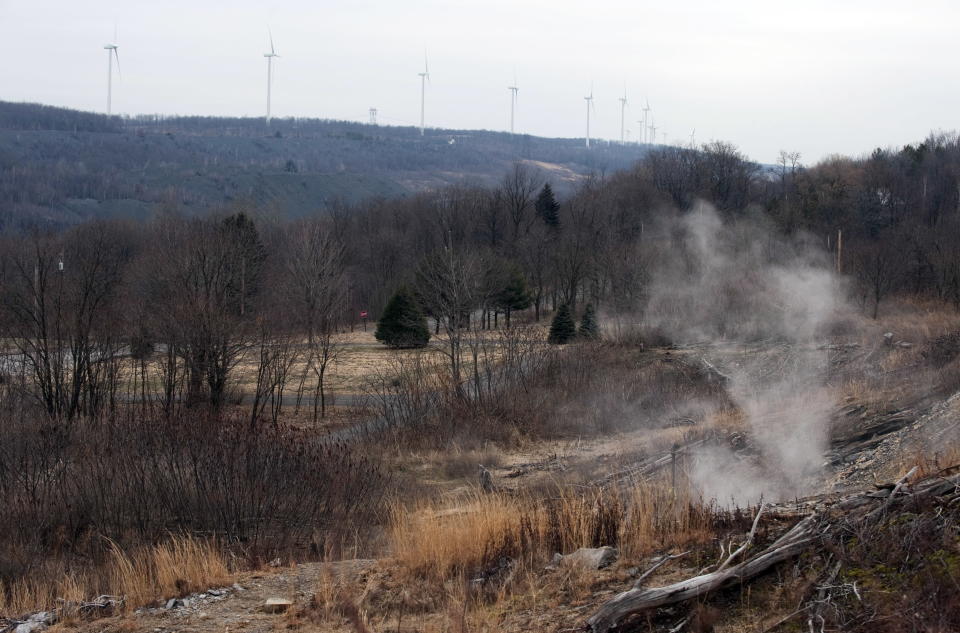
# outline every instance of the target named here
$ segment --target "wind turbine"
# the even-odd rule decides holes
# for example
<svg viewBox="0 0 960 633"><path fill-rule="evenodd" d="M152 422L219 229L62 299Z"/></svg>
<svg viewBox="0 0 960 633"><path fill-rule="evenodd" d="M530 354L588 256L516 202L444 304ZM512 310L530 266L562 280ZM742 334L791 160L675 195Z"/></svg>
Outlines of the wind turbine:
<svg viewBox="0 0 960 633"><path fill-rule="evenodd" d="M424 55L424 71L418 74L421 79L421 98L420 121L420 132L421 136L424 136L425 130L425 87L426 83L429 79L429 73L426 49Z"/></svg>
<svg viewBox="0 0 960 633"><path fill-rule="evenodd" d="M585 145L588 150L590 147L590 118L591 110L593 110L593 95L592 84L589 96L584 97L586 104L586 130Z"/></svg>
<svg viewBox="0 0 960 633"><path fill-rule="evenodd" d="M119 57L117 51L118 47L115 43L111 43L104 45L104 49L108 51L108 80L107 103L106 112L109 116L112 112L112 68L114 59L116 59L118 74L120 73ZM114 42L116 41L116 27L115 29L114 38Z"/></svg>
<svg viewBox="0 0 960 633"><path fill-rule="evenodd" d="M652 142L652 144L657 144L656 141L657 136L656 135L657 127L655 124L651 124L649 128L651 132L651 138L650 142Z"/></svg>
<svg viewBox="0 0 960 633"><path fill-rule="evenodd" d="M651 109L649 105L648 98L645 102L645 107L642 109L644 114L643 118L644 140L649 142L649 128L647 123L648 119L648 114ZM654 140L655 143L655 137Z"/></svg>
<svg viewBox="0 0 960 633"><path fill-rule="evenodd" d="M271 99L272 77L272 59L279 56L275 51L274 44L272 38L272 33L269 28L268 30L270 45L270 52L263 55L267 60L267 99L266 124L269 125L271 118Z"/></svg>
<svg viewBox="0 0 960 633"><path fill-rule="evenodd" d="M515 122L515 108L518 96L518 87L515 72L513 84L506 88L511 92L510 127L510 132L512 136L515 131L514 120Z"/></svg>
<svg viewBox="0 0 960 633"><path fill-rule="evenodd" d="M626 86L625 88L623 97L620 97L619 100L621 103L621 132L620 139L621 145L625 145L625 109L628 102L626 94Z"/></svg>

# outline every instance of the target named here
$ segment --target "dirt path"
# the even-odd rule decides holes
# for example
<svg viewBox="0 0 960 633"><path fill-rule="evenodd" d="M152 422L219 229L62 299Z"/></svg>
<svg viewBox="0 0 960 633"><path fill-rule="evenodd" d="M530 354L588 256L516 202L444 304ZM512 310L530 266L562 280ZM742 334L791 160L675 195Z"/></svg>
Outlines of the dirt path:
<svg viewBox="0 0 960 633"><path fill-rule="evenodd" d="M291 611L309 603L319 586L321 577L326 567L334 575L354 576L377 565L375 560L351 560L332 563L310 563L263 572L241 574L234 585L209 589L205 592L190 595L176 601L172 599L162 606L140 608L130 614L92 621L72 630L81 633L128 633L141 632L164 633L263 633L284 629L288 614L264 612L263 607L269 598L287 599L293 603Z"/></svg>

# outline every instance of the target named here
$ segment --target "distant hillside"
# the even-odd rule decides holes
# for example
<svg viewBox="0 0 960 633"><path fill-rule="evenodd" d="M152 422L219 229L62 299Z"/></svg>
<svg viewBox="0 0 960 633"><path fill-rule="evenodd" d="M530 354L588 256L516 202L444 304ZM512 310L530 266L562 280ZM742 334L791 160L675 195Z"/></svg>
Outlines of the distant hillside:
<svg viewBox="0 0 960 633"><path fill-rule="evenodd" d="M525 160L542 168L561 193L585 175L623 169L642 157L647 147L597 142L587 151L581 139L552 139L495 132L431 129L421 138L418 128L382 126L316 119L273 119L268 129L262 118L168 117L148 116L114 117L40 105L0 102L0 231L37 225L64 226L92 217L147 218L165 202L196 213L236 199L248 199L291 217L306 214L338 200L353 202L374 197L392 197L459 181L489 184L500 179L514 160Z"/></svg>

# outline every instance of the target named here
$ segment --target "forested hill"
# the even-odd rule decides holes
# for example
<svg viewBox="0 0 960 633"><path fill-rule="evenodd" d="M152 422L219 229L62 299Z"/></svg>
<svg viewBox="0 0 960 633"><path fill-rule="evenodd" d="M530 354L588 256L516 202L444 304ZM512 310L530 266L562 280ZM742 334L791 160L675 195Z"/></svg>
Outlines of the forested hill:
<svg viewBox="0 0 960 633"><path fill-rule="evenodd" d="M174 117L143 116L117 117L40 105L0 102L0 230L16 230L28 226L66 226L91 217L148 217L164 204L173 204L188 212L198 213L241 198L293 218L341 201L352 202L373 197L393 197L457 182L489 184L502 178L513 161L522 160L537 164L561 193L587 174L608 172L628 167L647 152L645 146L596 142L586 151L582 139L552 139L497 132L429 129L423 138L418 129L315 119L274 119L268 127L262 118Z"/></svg>

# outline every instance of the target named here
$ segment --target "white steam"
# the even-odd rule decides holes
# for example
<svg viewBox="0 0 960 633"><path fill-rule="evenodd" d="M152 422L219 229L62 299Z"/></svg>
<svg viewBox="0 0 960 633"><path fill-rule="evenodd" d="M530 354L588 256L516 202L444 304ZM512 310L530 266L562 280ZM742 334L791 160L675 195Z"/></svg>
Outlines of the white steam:
<svg viewBox="0 0 960 633"><path fill-rule="evenodd" d="M839 284L822 253L808 243L780 236L759 218L724 223L710 206L702 203L668 226L668 246L658 255L648 290L644 321L679 343L708 343L703 353L729 380L727 390L746 418L750 450L737 452L721 445L698 453L691 469L692 482L707 498L740 503L754 502L762 495L765 499L786 498L806 491L819 472L829 437L828 416L833 402L823 384L827 366L826 352L817 349L816 337L822 334L843 302Z"/></svg>

